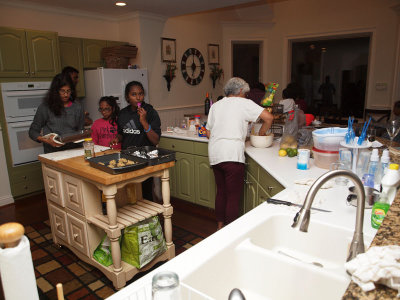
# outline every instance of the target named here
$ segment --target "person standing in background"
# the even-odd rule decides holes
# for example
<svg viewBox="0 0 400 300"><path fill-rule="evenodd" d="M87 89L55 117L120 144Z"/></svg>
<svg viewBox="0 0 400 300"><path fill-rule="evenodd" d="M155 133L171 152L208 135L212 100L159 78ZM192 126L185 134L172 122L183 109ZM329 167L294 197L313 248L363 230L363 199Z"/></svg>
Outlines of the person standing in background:
<svg viewBox="0 0 400 300"><path fill-rule="evenodd" d="M84 113L82 105L74 100L71 96L74 90L74 86L69 76L65 76L62 74L57 74L53 79L49 90L43 103L38 108L29 130L29 136L32 140L43 143L44 152L47 153L82 147L82 143L73 143L61 144L57 143L50 137L44 137L50 133L54 133L60 136L70 135L80 133L84 127Z"/></svg>
<svg viewBox="0 0 400 300"><path fill-rule="evenodd" d="M333 103L333 97L335 94L335 89L334 85L330 82L330 76L326 76L325 79L325 83L321 84L318 91L322 96L322 100L324 105L332 105Z"/></svg>
<svg viewBox="0 0 400 300"><path fill-rule="evenodd" d="M116 101L116 97L110 96L104 96L99 101L99 112L102 114L103 118L97 119L93 124L91 128L91 136L94 144L108 147L112 145L114 149L121 149L121 144L111 145L112 140L116 137L117 133L117 117L120 110L118 105Z"/></svg>
<svg viewBox="0 0 400 300"><path fill-rule="evenodd" d="M256 104L261 105L261 101L265 95L266 91L265 90L265 86L263 83L259 82L255 83L253 83L250 87L250 89L248 93L246 94L246 98L253 100Z"/></svg>
<svg viewBox="0 0 400 300"><path fill-rule="evenodd" d="M248 122L255 122L260 117L264 122L259 131L259 135L265 135L267 131L271 126L273 119L273 115L266 110L249 99L245 98L246 93L250 91L249 85L242 79L237 77L233 77L225 84L224 89L225 97L214 104L211 108L209 113L206 127L209 140L208 150L209 152L209 160L213 170L217 187L217 193L215 201L215 209L217 221L217 228L220 229L225 225L235 220L239 215L240 200L243 189L245 166L245 157L244 152L248 126Z"/></svg>
<svg viewBox="0 0 400 300"><path fill-rule="evenodd" d="M77 98L76 92L76 88L79 82L79 71L75 68L71 66L67 66L63 68L62 73L63 75L68 76L70 77L72 82L74 86L74 90L71 96L74 100ZM93 122L93 120L89 117L89 113L85 111L85 126L90 126Z"/></svg>

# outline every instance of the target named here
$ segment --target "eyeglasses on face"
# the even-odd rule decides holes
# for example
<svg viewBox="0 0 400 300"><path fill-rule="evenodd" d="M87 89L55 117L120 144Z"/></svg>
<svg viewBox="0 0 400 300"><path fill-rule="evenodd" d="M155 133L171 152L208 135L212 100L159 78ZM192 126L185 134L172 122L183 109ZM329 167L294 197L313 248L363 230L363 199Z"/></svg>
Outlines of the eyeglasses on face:
<svg viewBox="0 0 400 300"><path fill-rule="evenodd" d="M106 111L104 112L109 112L113 109L109 108L99 108L98 111L101 112Z"/></svg>
<svg viewBox="0 0 400 300"><path fill-rule="evenodd" d="M71 94L72 91L70 90L66 90L60 89L59 92L61 94Z"/></svg>

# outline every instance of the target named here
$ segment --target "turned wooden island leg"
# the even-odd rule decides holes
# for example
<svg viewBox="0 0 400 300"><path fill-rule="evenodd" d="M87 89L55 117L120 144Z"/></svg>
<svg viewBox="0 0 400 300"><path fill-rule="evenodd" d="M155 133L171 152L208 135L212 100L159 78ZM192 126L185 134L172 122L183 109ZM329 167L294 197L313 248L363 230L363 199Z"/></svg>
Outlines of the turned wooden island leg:
<svg viewBox="0 0 400 300"><path fill-rule="evenodd" d="M169 170L165 169L161 178L162 184L162 190L163 206L165 209L163 216L164 216L164 225L166 244L167 246L171 246L173 245L172 238L172 218L171 220L172 212L172 207L170 203L170 195L169 174Z"/></svg>
<svg viewBox="0 0 400 300"><path fill-rule="evenodd" d="M117 220L117 211L115 199L115 196L117 192L117 188L115 184L110 186L103 186L103 194L107 201L107 215L109 222L109 227L110 231L115 231L118 229ZM119 238L121 234L120 230L118 236L109 237L111 244L111 251L113 263L113 268L116 273L122 271L121 262L121 254L119 242Z"/></svg>

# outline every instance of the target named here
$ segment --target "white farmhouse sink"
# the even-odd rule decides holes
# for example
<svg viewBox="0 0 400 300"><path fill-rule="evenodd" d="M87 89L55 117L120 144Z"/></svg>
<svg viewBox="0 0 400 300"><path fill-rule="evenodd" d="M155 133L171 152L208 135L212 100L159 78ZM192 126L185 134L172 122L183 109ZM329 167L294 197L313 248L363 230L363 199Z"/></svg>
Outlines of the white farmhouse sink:
<svg viewBox="0 0 400 300"><path fill-rule="evenodd" d="M301 232L291 228L294 216L290 215L275 215L267 219L261 224L249 232L247 236L256 245L274 252L283 252L290 255L305 261L311 262L312 261L320 263L327 269L341 273L345 272L343 266L346 261L349 249L353 236L354 228L347 229L315 221L311 220L308 228L308 232ZM364 236L365 247L367 248L374 237Z"/></svg>
<svg viewBox="0 0 400 300"><path fill-rule="evenodd" d="M353 231L317 222L311 220L308 233L299 232L291 227L293 215L275 215L268 218L243 236L234 241L182 279L184 283L214 299L227 299L231 290L238 287L247 299L299 299L340 299L350 282L350 276L346 274L344 267L346 261L348 247L352 239ZM301 261L294 259L280 253L280 251L302 260ZM320 262L324 267L313 265L308 262ZM366 245L370 243L371 237Z"/></svg>

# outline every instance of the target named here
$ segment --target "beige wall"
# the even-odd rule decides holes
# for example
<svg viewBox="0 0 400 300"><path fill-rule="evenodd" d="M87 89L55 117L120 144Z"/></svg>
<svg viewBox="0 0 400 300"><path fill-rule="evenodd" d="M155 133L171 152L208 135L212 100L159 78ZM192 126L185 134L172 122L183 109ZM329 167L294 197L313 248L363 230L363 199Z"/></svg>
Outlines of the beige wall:
<svg viewBox="0 0 400 300"><path fill-rule="evenodd" d="M230 51L231 40L256 39L264 38L267 43L266 57L263 66L264 70L262 78L263 82L278 81L283 88L288 82L288 51L288 39L310 38L367 32L372 32L369 72L369 77L367 89L367 106L371 108L378 107L391 107L393 100L393 91L396 54L398 22L396 13L391 7L399 2L392 0L339 0L333 1L323 0L291 0L246 9L247 13L242 16L242 24L235 24L231 22L223 25L224 67L228 74L231 74L230 62L231 58ZM388 88L382 92L375 89L376 83L386 83ZM224 19L232 20L232 14L238 15L233 12L224 12ZM261 16L264 10L266 18L256 19L250 16ZM260 26L259 22L272 21ZM281 94L281 88L277 94Z"/></svg>
<svg viewBox="0 0 400 300"><path fill-rule="evenodd" d="M172 83L171 92L167 91L165 80L162 76L165 70L165 63L161 63L160 44L160 37L175 38L177 47L176 51L177 65L180 69L180 60L184 51L191 47L199 49L207 61L207 43L220 44L220 60L225 73L225 82L231 75L231 42L237 40L257 40L263 43L263 52L261 78L262 82L275 81L281 83L281 87L286 85L288 80L288 58L289 54L288 43L290 39L310 38L367 32L372 32L367 99L367 107L391 107L396 92L395 81L396 50L398 38L398 17L391 7L399 3L395 0L292 0L275 2L272 4L234 10L228 10L171 18L166 20L153 16L140 14L118 21L90 16L74 15L51 11L46 12L0 4L0 26L4 26L55 31L60 35L90 38L127 41L137 45L139 49L137 64L149 70L149 94L152 104L159 109L169 109L184 106L202 105L206 91L211 92L215 98L222 93L222 81L213 91L207 63L204 80L197 86L190 86L184 81L179 69ZM387 87L385 91L375 90L376 83L386 83Z"/></svg>

